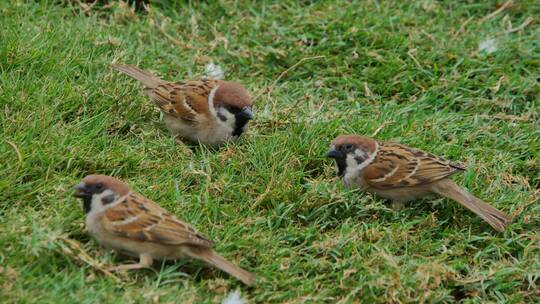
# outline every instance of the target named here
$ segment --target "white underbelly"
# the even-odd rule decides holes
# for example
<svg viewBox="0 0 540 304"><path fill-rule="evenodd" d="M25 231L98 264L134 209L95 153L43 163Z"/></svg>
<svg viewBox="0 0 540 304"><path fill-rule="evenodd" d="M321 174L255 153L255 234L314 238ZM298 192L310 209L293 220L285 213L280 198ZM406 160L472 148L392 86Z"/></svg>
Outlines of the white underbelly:
<svg viewBox="0 0 540 304"><path fill-rule="evenodd" d="M236 139L237 138L232 136L233 129L226 125L220 124L215 124L211 122L208 122L209 125L200 125L194 126L191 124L180 119L165 115L166 126L172 135L195 142L200 142L205 144L214 145L222 144L227 141Z"/></svg>

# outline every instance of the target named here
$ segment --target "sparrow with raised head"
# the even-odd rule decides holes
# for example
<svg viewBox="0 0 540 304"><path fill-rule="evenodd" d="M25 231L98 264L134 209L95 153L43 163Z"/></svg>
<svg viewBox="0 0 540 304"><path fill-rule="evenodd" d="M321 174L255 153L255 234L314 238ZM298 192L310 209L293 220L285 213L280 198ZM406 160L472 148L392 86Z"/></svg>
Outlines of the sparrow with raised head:
<svg viewBox="0 0 540 304"><path fill-rule="evenodd" d="M104 175L88 175L76 186L74 195L82 200L86 217L86 227L90 234L102 245L128 255L139 258L139 263L120 265L110 269L113 271L146 268L151 266L154 259L177 259L186 257L203 261L228 273L248 285L255 284L255 275L231 263L212 250L212 242L202 236L186 223L178 219L152 201L130 190L126 184L115 178Z"/></svg>
<svg viewBox="0 0 540 304"><path fill-rule="evenodd" d="M138 80L145 86L144 90L149 97L162 111L167 128L179 140L185 139L210 145L219 145L229 141L234 141L246 130L248 121L253 118L251 96L241 84L234 82L208 79L172 82L162 80L151 73L129 65L113 64L112 67Z"/></svg>
<svg viewBox="0 0 540 304"><path fill-rule="evenodd" d="M434 193L456 201L476 214L498 231L503 231L510 220L509 216L472 195L449 178L454 173L465 170L463 166L425 152L396 143L377 141L373 139L356 135L342 135L332 141L327 157L335 159L338 173L346 186L359 188L395 202L404 202L424 197Z"/></svg>

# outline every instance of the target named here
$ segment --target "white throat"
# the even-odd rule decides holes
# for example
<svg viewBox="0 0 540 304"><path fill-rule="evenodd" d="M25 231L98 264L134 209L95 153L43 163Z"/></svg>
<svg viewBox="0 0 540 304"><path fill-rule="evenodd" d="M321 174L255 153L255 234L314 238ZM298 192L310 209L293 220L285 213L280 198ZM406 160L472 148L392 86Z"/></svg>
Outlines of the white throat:
<svg viewBox="0 0 540 304"><path fill-rule="evenodd" d="M215 85L210 92L208 98L208 104L209 110L213 117L215 123L214 128L211 128L210 132L211 132L208 136L209 141L218 143L230 138L234 130L236 123L236 119L234 114L230 113L226 108L222 107L215 108L214 101L215 95L218 89L219 89L219 85Z"/></svg>
<svg viewBox="0 0 540 304"><path fill-rule="evenodd" d="M215 85L217 86L213 87L208 96L208 105L210 113L215 117L216 117L216 111L214 105L214 101L215 95L218 89L219 89L219 85Z"/></svg>
<svg viewBox="0 0 540 304"><path fill-rule="evenodd" d="M90 213L88 213L88 217L99 214L121 202L131 194L131 192L123 196L119 196L114 192L108 189L99 194L95 194L92 196ZM112 203L104 204L103 200L107 198L113 200ZM109 198L111 196L114 198Z"/></svg>
<svg viewBox="0 0 540 304"><path fill-rule="evenodd" d="M346 186L354 186L358 178L364 169L374 161L377 155L379 148L378 143L375 143L375 151L370 154L362 150L357 149L354 154L347 154L346 161L346 166L345 173L343 177L343 180ZM357 158L365 159L361 163L358 162Z"/></svg>
<svg viewBox="0 0 540 304"><path fill-rule="evenodd" d="M107 233L103 231L103 226L101 223L102 215L103 217L105 211L110 208L125 201L130 194L131 196L131 192L123 196L119 196L114 192L108 189L99 194L93 194L91 202L91 209L87 215L85 220L86 228L90 234L94 237L101 243L105 242L103 235ZM104 200L113 199L112 203L104 204L103 202ZM108 247L114 247L114 245L105 245ZM114 196L111 198L110 196Z"/></svg>

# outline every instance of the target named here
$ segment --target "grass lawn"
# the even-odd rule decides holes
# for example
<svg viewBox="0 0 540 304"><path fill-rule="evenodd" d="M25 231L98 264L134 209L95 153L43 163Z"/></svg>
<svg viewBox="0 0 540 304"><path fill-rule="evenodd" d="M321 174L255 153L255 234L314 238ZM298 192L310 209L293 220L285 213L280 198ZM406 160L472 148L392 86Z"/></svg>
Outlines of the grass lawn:
<svg viewBox="0 0 540 304"><path fill-rule="evenodd" d="M286 2L209 1L199 4L180 4L173 0L135 10L122 2L98 3L93 7L73 1L0 1L0 303L91 303L138 302L220 303L227 293L238 288L249 303L409 303L413 302L516 303L540 302L540 34L538 1L517 1L501 6L505 1L364 1L344 4L340 1ZM154 269L107 276L101 269L124 261L121 257L97 245L85 232L82 204L72 196L71 187L90 172L117 176L215 241L218 252L261 277L258 286L250 289L219 271L193 261L154 263ZM324 157L331 139L343 133L356 133L404 143L465 164L468 170L454 179L485 201L515 217L505 233L496 233L483 221L455 203L442 199L416 201L395 212L383 199L342 187L332 161ZM139 65L171 80L205 76L205 65L213 61L224 69L226 78L241 81L255 95L255 118L248 133L239 142L215 150L193 144L188 148L177 145L167 132L158 112L145 96L137 82L110 69L112 61Z"/></svg>

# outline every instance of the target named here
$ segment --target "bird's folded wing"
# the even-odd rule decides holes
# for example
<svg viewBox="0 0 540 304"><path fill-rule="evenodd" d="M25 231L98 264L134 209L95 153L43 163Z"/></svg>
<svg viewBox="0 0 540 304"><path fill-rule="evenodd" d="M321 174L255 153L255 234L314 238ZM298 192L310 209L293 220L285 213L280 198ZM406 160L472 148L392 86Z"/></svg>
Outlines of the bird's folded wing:
<svg viewBox="0 0 540 304"><path fill-rule="evenodd" d="M202 116L207 116L209 113L209 107L208 98L213 86L215 83L208 80L193 81L173 83L171 82L163 83L152 89L147 90L147 93L154 102L165 114L182 119L189 122L195 123L201 120Z"/></svg>
<svg viewBox="0 0 540 304"><path fill-rule="evenodd" d="M106 210L103 219L107 227L117 236L144 242L150 242L168 245L174 245L189 244L203 246L211 246L211 242L197 233L192 227L176 218L152 201L137 194L132 194L123 201Z"/></svg>
<svg viewBox="0 0 540 304"><path fill-rule="evenodd" d="M463 166L448 161L444 159L422 151L397 144L391 143L381 143L376 160L364 170L363 176L366 182L372 187L384 189L414 186L426 184L440 180L449 176L460 170L464 170Z"/></svg>

